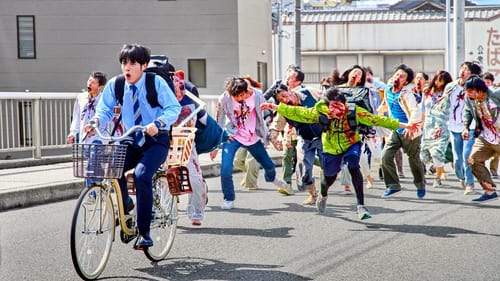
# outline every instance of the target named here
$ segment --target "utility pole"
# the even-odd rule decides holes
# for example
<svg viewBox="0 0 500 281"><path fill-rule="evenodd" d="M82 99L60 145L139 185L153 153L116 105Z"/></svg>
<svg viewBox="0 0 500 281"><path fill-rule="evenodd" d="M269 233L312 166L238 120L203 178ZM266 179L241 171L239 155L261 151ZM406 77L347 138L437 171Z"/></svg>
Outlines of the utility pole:
<svg viewBox="0 0 500 281"><path fill-rule="evenodd" d="M277 11L278 21L278 75L277 79L282 79L282 74L283 54L283 45L282 41L283 35L283 30L282 13L283 5L282 0L278 0L278 7Z"/></svg>
<svg viewBox="0 0 500 281"><path fill-rule="evenodd" d="M465 61L465 47L464 24L464 5L465 5L463 0L454 0L454 20L455 42L453 50L456 52L454 58L453 68L451 73L455 78L458 72L459 65Z"/></svg>
<svg viewBox="0 0 500 281"><path fill-rule="evenodd" d="M451 71L452 67L452 59L451 52L452 54L451 41L451 22L450 18L451 10L451 0L446 0L446 33L445 62L445 70L450 73L451 73L452 75L453 71Z"/></svg>
<svg viewBox="0 0 500 281"><path fill-rule="evenodd" d="M299 66L301 66L301 1L303 0L295 0L295 64Z"/></svg>

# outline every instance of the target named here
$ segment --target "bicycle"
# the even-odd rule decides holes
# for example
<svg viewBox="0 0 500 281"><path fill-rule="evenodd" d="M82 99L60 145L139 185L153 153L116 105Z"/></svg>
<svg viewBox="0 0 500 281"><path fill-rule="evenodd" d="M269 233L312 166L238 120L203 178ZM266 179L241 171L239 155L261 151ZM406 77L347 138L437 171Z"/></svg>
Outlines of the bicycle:
<svg viewBox="0 0 500 281"><path fill-rule="evenodd" d="M126 149L126 145L118 144L73 144L73 168L74 176L94 179L90 186L83 189L78 199L72 220L70 244L73 265L81 279L90 280L96 279L103 271L109 258L115 235L115 225L120 224L120 238L123 243L128 243L135 239L137 244L138 231L135 226L136 219L134 214L125 214L120 188L117 180L123 172ZM196 128L184 127L177 127L172 130L171 146L166 163L166 167L158 170L153 177L153 213L150 233L155 246L143 249L146 257L152 261L159 261L165 258L172 247L175 237L179 215L177 207L178 197L191 191L187 169L183 165L189 158ZM108 139L113 142L122 140L138 130L145 131L143 126L134 126L121 137L103 137L96 128L96 132L104 139ZM132 175L126 178L130 194L136 193Z"/></svg>

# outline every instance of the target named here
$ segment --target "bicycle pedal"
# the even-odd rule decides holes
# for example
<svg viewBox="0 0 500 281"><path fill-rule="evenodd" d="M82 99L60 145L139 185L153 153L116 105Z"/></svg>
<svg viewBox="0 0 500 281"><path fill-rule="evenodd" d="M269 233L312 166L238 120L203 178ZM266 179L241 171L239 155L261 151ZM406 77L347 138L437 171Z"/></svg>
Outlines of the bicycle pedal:
<svg viewBox="0 0 500 281"><path fill-rule="evenodd" d="M131 241L133 240L138 236L136 235L131 235L125 234L121 229L120 232L120 238L123 243L127 244Z"/></svg>

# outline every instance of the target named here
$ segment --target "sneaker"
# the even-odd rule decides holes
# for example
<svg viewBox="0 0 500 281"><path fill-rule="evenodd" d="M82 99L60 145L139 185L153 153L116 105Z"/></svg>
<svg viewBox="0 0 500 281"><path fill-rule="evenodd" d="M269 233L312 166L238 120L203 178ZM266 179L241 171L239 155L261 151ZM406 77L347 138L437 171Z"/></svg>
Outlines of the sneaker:
<svg viewBox="0 0 500 281"><path fill-rule="evenodd" d="M256 186L251 186L249 187L245 187L249 190L256 190L260 189Z"/></svg>
<svg viewBox="0 0 500 281"><path fill-rule="evenodd" d="M197 220L192 220L192 225L195 226L201 226L202 222L201 224L201 221Z"/></svg>
<svg viewBox="0 0 500 281"><path fill-rule="evenodd" d="M314 183L309 185L307 190L308 190L309 195L307 199L302 202L302 205L315 205L317 199L317 195L316 188L314 184Z"/></svg>
<svg viewBox="0 0 500 281"><path fill-rule="evenodd" d="M291 183L286 183L286 187L280 187L278 188L278 192L284 195L294 195L294 193Z"/></svg>
<svg viewBox="0 0 500 281"><path fill-rule="evenodd" d="M367 208L363 205L358 205L357 207L357 211L359 219L361 220L368 219L372 217Z"/></svg>
<svg viewBox="0 0 500 281"><path fill-rule="evenodd" d="M315 195L309 195L307 199L305 199L302 203L302 205L315 205L317 198L317 196Z"/></svg>
<svg viewBox="0 0 500 281"><path fill-rule="evenodd" d="M461 179L463 180L460 180L460 184L463 189L467 188L466 187L465 180Z"/></svg>
<svg viewBox="0 0 500 281"><path fill-rule="evenodd" d="M474 190L474 186L472 185L467 185L466 187L465 185L464 195L473 195L478 193Z"/></svg>
<svg viewBox="0 0 500 281"><path fill-rule="evenodd" d="M352 191L350 186L346 185L344 187L344 194L347 195L352 195Z"/></svg>
<svg viewBox="0 0 500 281"><path fill-rule="evenodd" d="M153 245L153 241L151 238L149 233L145 233L147 234L141 235L139 236L137 241L134 247L137 250L144 250L145 248L152 247Z"/></svg>
<svg viewBox="0 0 500 281"><path fill-rule="evenodd" d="M474 202L481 203L489 201L496 200L498 199L498 196L496 192L491 193L493 194L488 194L485 192L478 198L471 200Z"/></svg>
<svg viewBox="0 0 500 281"><path fill-rule="evenodd" d="M395 194L400 192L402 190L400 189L401 190L388 189L390 188L386 189L382 196L382 198L388 198L394 196Z"/></svg>
<svg viewBox="0 0 500 281"><path fill-rule="evenodd" d="M436 178L435 180L434 178L433 187L434 188L440 188L442 187L442 183L441 179Z"/></svg>
<svg viewBox="0 0 500 281"><path fill-rule="evenodd" d="M424 198L426 194L426 190L424 189L417 189L417 196L419 199L423 199Z"/></svg>
<svg viewBox="0 0 500 281"><path fill-rule="evenodd" d="M317 199L315 204L316 206L316 211L320 214L325 214L326 212L326 207L327 197L323 197L322 195L319 195Z"/></svg>
<svg viewBox="0 0 500 281"><path fill-rule="evenodd" d="M232 201L224 200L224 201L221 206L221 209L225 210L229 210L234 208L234 201Z"/></svg>
<svg viewBox="0 0 500 281"><path fill-rule="evenodd" d="M280 189L288 189L289 185L290 184L288 184L284 181L277 178L275 178L272 182L274 185L278 187L278 192L282 193L280 191Z"/></svg>

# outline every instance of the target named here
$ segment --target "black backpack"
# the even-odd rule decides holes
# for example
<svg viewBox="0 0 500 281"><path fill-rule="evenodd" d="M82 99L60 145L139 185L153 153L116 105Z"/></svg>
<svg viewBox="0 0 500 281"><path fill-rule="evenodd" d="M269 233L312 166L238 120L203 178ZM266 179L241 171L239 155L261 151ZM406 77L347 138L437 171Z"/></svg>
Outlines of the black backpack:
<svg viewBox="0 0 500 281"><path fill-rule="evenodd" d="M175 68L168 61L168 57L161 55L151 56L149 67L145 69L146 75L146 81L147 99L151 107L161 107L158 101L157 93L156 88L154 81L154 76L157 75L163 78L174 93L175 93L175 88L173 80L173 73L175 72ZM117 75L115 82L115 96L121 106L123 104L123 100L125 79L123 75Z"/></svg>
<svg viewBox="0 0 500 281"><path fill-rule="evenodd" d="M346 99L350 113L348 117L349 126L355 131L358 127L360 134L368 136L375 135L376 131L372 126L368 126L363 124L357 124L356 119L355 104L365 109L371 113L374 113L374 110L371 105L370 98L370 89L366 87L344 87L340 86L338 89L341 93L343 93Z"/></svg>

